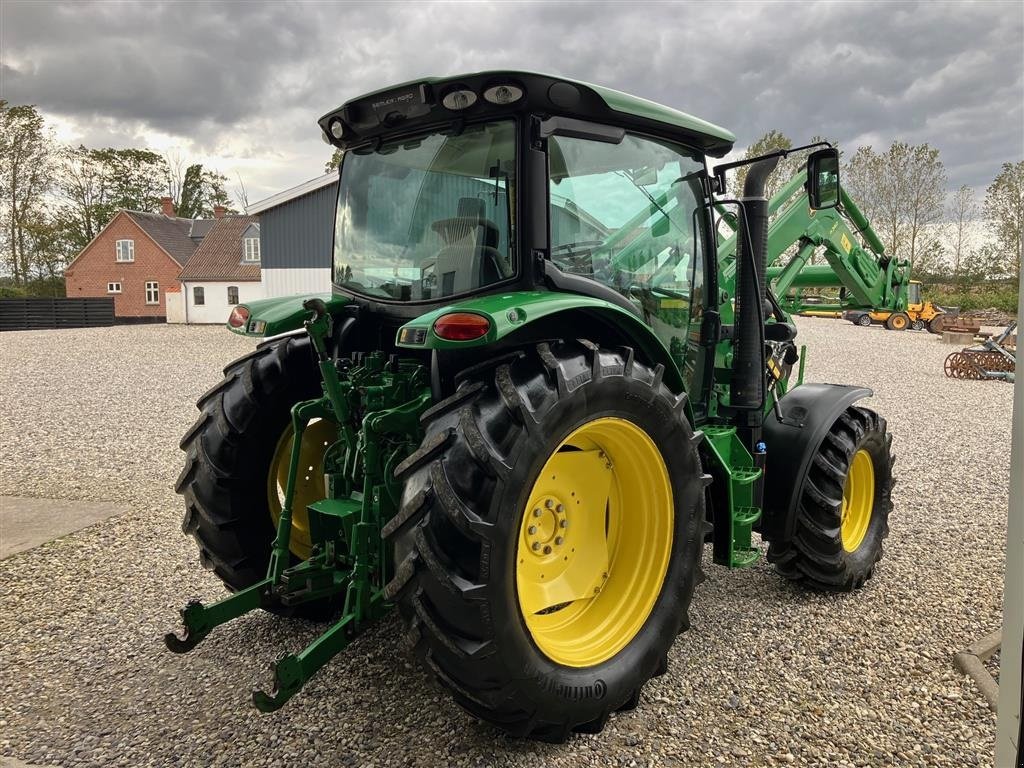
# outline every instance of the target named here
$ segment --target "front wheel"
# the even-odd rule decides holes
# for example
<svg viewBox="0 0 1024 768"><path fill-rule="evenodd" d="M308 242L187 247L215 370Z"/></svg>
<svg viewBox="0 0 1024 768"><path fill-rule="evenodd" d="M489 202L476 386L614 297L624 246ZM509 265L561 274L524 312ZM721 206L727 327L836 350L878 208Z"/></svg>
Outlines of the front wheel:
<svg viewBox="0 0 1024 768"><path fill-rule="evenodd" d="M888 533L888 519L892 508L891 493L893 485L891 443L885 420L869 409L850 406L834 423L814 456L799 497L795 530L791 541L770 543L768 557L783 576L822 591L848 591L862 586L872 576L875 566L882 556L882 544Z"/></svg>
<svg viewBox="0 0 1024 768"><path fill-rule="evenodd" d="M854 322L857 325L863 327L867 327L871 325L871 319L870 315L866 314L859 315Z"/></svg>
<svg viewBox="0 0 1024 768"><path fill-rule="evenodd" d="M466 376L455 394L427 411L424 445L398 468L405 480L401 510L383 531L395 541L396 574L386 593L397 601L417 654L456 701L471 713L514 734L561 742L573 731L598 732L613 711L635 707L644 682L667 669L667 652L677 634L687 626L687 611L699 570L704 510L702 469L693 433L684 414L685 397L675 397L661 382L661 373L633 360L632 350L612 352L584 342L542 344L487 372Z"/></svg>
<svg viewBox="0 0 1024 768"><path fill-rule="evenodd" d="M896 331L904 331L909 327L910 323L909 317L905 313L897 312L890 315L886 320L884 324L886 329Z"/></svg>
<svg viewBox="0 0 1024 768"><path fill-rule="evenodd" d="M910 326L912 330L918 331L923 330L928 326L922 319L917 319L912 321Z"/></svg>

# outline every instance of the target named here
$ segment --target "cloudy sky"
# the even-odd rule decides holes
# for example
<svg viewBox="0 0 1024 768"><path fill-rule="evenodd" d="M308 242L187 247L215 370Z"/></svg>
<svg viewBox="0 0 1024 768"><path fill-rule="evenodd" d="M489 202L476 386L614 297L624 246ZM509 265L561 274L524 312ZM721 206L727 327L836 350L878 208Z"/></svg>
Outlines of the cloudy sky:
<svg viewBox="0 0 1024 768"><path fill-rule="evenodd" d="M379 3L195 2L50 3L0 0L0 99L37 105L61 140L95 146L144 146L208 163L232 178L243 177L251 202L319 174L328 154L314 119L360 93L416 77L501 68L537 70L604 84L677 107L734 130L740 148L773 127L800 141L817 134L836 138L848 150L867 143L880 148L897 139L939 147L952 188L966 183L983 191L1003 163L1024 157L1024 3L1016 2L954 2L530 3Z"/></svg>

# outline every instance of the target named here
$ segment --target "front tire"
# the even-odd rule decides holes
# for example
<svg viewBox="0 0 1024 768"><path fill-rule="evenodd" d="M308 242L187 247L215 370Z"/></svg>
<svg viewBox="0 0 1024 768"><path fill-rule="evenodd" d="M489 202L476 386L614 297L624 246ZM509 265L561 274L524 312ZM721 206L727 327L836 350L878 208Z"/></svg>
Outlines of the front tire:
<svg viewBox="0 0 1024 768"><path fill-rule="evenodd" d="M883 553L883 542L889 532L888 519L892 509L891 493L893 485L891 443L885 420L869 409L851 406L835 421L815 455L800 494L794 535L790 541L770 543L768 558L783 576L822 591L848 591L862 587L871 576Z"/></svg>
<svg viewBox="0 0 1024 768"><path fill-rule="evenodd" d="M857 317L855 321L854 321L856 325L863 327L867 327L871 325L872 321L870 315L865 313Z"/></svg>
<svg viewBox="0 0 1024 768"><path fill-rule="evenodd" d="M910 321L908 316L904 313L900 312L896 312L891 314L885 321L884 325L887 330L898 331L904 331L909 327Z"/></svg>
<svg viewBox="0 0 1024 768"><path fill-rule="evenodd" d="M612 352L582 341L541 345L493 367L467 374L455 394L425 413L426 434L421 448L398 468L406 481L400 511L383 531L395 541L396 576L387 589L406 622L410 643L436 678L465 710L514 734L558 743L574 731L599 732L613 711L635 707L644 683L667 669L667 652L677 634L688 626L687 611L699 571L704 513L703 476L695 437L684 414L685 397L675 397L661 382L661 373L633 360L632 350ZM633 504L630 515L620 515L623 505Z"/></svg>

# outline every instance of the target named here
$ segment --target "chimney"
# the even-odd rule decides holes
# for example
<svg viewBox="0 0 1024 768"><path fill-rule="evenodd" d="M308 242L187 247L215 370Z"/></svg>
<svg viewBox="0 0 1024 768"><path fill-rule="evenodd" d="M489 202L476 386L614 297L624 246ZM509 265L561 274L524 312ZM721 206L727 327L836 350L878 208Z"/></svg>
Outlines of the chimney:
<svg viewBox="0 0 1024 768"><path fill-rule="evenodd" d="M215 205L213 211L214 209L214 216L217 220L223 218L225 214L227 209L222 205Z"/></svg>
<svg viewBox="0 0 1024 768"><path fill-rule="evenodd" d="M175 217L175 210L172 198L167 196L161 198L162 214L168 217Z"/></svg>

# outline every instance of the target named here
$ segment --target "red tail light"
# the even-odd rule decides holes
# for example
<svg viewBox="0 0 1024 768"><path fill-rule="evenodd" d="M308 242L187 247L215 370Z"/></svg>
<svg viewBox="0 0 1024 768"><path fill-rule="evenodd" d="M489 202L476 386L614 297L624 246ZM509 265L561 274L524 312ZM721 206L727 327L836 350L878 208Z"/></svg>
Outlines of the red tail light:
<svg viewBox="0 0 1024 768"><path fill-rule="evenodd" d="M249 310L242 306L236 306L233 309L228 318L228 325L233 328L244 328L249 319L250 315Z"/></svg>
<svg viewBox="0 0 1024 768"><path fill-rule="evenodd" d="M439 338L452 341L464 341L478 339L487 334L490 328L490 322L485 316L475 314L458 312L444 315L437 319L433 326L433 330Z"/></svg>

